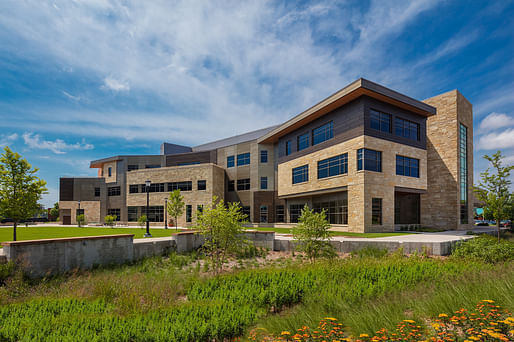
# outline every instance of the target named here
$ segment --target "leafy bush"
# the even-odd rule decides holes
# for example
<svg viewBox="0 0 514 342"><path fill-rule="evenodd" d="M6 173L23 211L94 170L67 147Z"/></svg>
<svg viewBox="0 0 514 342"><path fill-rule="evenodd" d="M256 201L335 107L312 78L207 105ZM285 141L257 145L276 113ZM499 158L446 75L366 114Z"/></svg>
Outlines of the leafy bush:
<svg viewBox="0 0 514 342"><path fill-rule="evenodd" d="M117 217L116 215L106 215L104 219L105 224L113 228L115 222Z"/></svg>
<svg viewBox="0 0 514 342"><path fill-rule="evenodd" d="M322 212L316 213L306 205L305 205L298 220L299 222L297 226L293 229L293 238L297 244L296 247L299 251L303 251L312 262L319 257L332 257L336 256L334 248L330 243L330 225L326 217L325 209Z"/></svg>
<svg viewBox="0 0 514 342"><path fill-rule="evenodd" d="M472 259L484 261L490 263L495 263L514 260L514 243L509 241L503 240L498 241L493 237L485 235L478 236L480 237L473 238L459 244L453 252L453 256L459 258Z"/></svg>
<svg viewBox="0 0 514 342"><path fill-rule="evenodd" d="M146 224L147 216L145 215L141 215L138 219L138 223L141 228L144 228Z"/></svg>

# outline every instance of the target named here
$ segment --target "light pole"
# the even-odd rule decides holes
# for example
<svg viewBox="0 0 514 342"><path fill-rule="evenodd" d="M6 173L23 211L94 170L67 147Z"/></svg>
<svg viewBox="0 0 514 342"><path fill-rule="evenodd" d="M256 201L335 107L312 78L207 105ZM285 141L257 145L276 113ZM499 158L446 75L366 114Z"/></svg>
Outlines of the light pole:
<svg viewBox="0 0 514 342"><path fill-rule="evenodd" d="M80 216L80 206L81 202L82 201L78 200L78 214L77 212L76 217L77 218L79 214ZM78 224L79 229L81 226L81 222L79 219Z"/></svg>
<svg viewBox="0 0 514 342"><path fill-rule="evenodd" d="M167 216L167 198L165 198L164 214L165 215L164 222L165 220L164 227L166 229L168 229Z"/></svg>
<svg viewBox="0 0 514 342"><path fill-rule="evenodd" d="M145 184L146 186L147 199L146 210L146 234L143 236L146 237L152 237L149 230L149 194L151 182L150 180L146 180Z"/></svg>

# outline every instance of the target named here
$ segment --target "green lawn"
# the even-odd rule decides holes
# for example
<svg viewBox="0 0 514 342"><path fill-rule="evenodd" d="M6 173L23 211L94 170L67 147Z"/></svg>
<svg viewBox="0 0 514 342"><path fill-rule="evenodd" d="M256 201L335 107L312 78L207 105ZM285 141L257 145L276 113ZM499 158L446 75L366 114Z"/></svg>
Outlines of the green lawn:
<svg viewBox="0 0 514 342"><path fill-rule="evenodd" d="M372 238L385 237L403 235L412 234L404 232L398 233L365 233L343 232L332 231L329 233L333 236L345 236L349 237L368 238ZM256 228L248 228L246 229L261 231L273 231L277 233L286 234L292 234L292 228L283 228L261 227Z"/></svg>
<svg viewBox="0 0 514 342"><path fill-rule="evenodd" d="M121 234L134 234L134 239L142 238L147 229L137 228L116 228L94 227L84 227L80 228L76 227L62 227L54 226L31 227L17 226L17 240L31 240L57 238L91 236ZM0 227L0 242L8 241L12 241L13 235L13 227ZM149 229L153 237L162 237L169 236L175 232L175 228L166 230L164 229Z"/></svg>

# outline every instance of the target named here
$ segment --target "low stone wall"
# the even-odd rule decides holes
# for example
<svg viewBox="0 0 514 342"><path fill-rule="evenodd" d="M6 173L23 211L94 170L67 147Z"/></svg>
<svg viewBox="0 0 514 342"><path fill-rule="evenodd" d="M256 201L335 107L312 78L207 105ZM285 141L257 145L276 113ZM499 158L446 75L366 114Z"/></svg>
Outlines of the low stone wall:
<svg viewBox="0 0 514 342"><path fill-rule="evenodd" d="M133 234L124 234L122 235L117 235L52 239L9 242L2 242L5 258L14 261L23 267L28 274L35 277L66 272L76 269L85 269L90 268L96 265L119 264L130 262L134 259Z"/></svg>
<svg viewBox="0 0 514 342"><path fill-rule="evenodd" d="M247 230L245 233L245 237L248 241L252 242L255 247L259 247L266 248L270 250L274 250L275 232L269 231L263 231Z"/></svg>
<svg viewBox="0 0 514 342"><path fill-rule="evenodd" d="M139 260L147 257L156 256L163 256L168 254L177 249L177 245L175 240L171 237L167 238L153 239L152 240L138 239L134 240L133 245L134 252L133 253L133 260Z"/></svg>

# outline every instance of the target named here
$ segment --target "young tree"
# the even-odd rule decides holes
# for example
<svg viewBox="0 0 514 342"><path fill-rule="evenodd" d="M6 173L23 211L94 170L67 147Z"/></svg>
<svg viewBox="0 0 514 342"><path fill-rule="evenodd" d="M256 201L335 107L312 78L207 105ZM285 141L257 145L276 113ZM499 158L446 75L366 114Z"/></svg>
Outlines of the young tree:
<svg viewBox="0 0 514 342"><path fill-rule="evenodd" d="M26 159L24 159L17 153L13 152L10 148L6 146L3 153L0 157L0 215L14 220L13 239L16 242L16 231L17 225L20 220L26 220L34 215L40 207L38 202L41 198L42 194L46 192L46 182L36 176L38 169L31 166Z"/></svg>
<svg viewBox="0 0 514 342"><path fill-rule="evenodd" d="M76 220L78 224L79 227L81 227L81 225L85 223L85 215L83 214L79 214L78 216L77 214Z"/></svg>
<svg viewBox="0 0 514 342"><path fill-rule="evenodd" d="M208 206L204 207L203 212L198 215L196 227L205 238L205 242L203 246L205 252L211 262L215 274L218 274L222 269L224 264L229 256L233 255L241 250L245 244L244 234L243 236L244 229L242 225L246 218L246 215L242 213L239 203L226 203L214 197L212 203Z"/></svg>
<svg viewBox="0 0 514 342"><path fill-rule="evenodd" d="M474 191L478 199L484 203L484 208L485 212L489 212L493 217L496 222L498 241L500 241L500 221L509 217L509 206L512 200L512 195L509 191L509 186L511 182L509 179L510 175L510 171L514 169L514 165L508 166L502 166L502 161L503 157L500 150L491 156L485 155L483 157L492 164L493 173L490 173L490 168L481 173L481 180L478 187L474 187Z"/></svg>
<svg viewBox="0 0 514 342"><path fill-rule="evenodd" d="M112 229L114 226L114 222L116 221L117 217L116 215L106 215L104 219L106 225L110 226Z"/></svg>
<svg viewBox="0 0 514 342"><path fill-rule="evenodd" d="M313 212L306 204L301 212L297 226L293 230L293 237L297 244L299 250L305 252L311 261L312 262L317 258L321 256L330 257L335 256L335 252L333 247L330 243L330 235L329 231L330 225L327 221L325 211L318 213Z"/></svg>
<svg viewBox="0 0 514 342"><path fill-rule="evenodd" d="M57 220L59 216L59 204L60 203L56 202L53 207L50 211L50 214L53 219L53 220Z"/></svg>
<svg viewBox="0 0 514 342"><path fill-rule="evenodd" d="M146 224L147 216L145 215L141 215L138 220L138 224L139 224L141 228L144 228Z"/></svg>
<svg viewBox="0 0 514 342"><path fill-rule="evenodd" d="M178 225L177 218L182 215L184 210L185 204L183 200L183 196L180 194L180 190L176 189L170 193L169 198L167 204L167 210L169 215L174 218L176 230L178 229Z"/></svg>

